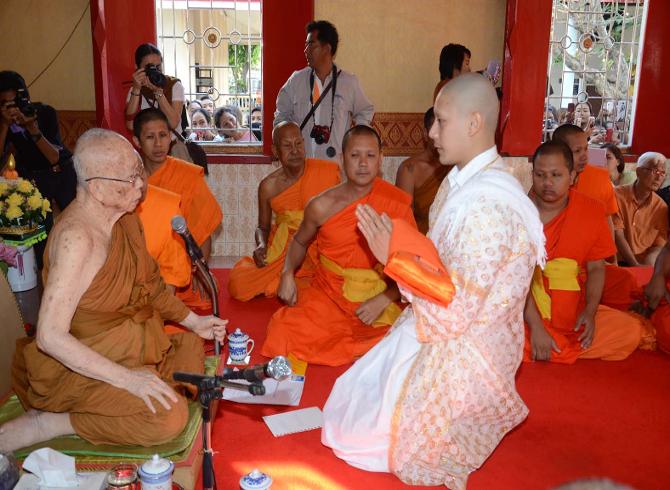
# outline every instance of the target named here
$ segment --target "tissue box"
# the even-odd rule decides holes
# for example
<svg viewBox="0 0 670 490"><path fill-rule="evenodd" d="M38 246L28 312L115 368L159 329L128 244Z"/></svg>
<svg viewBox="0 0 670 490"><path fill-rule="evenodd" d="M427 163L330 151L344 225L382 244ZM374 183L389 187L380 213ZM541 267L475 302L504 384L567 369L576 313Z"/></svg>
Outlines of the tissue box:
<svg viewBox="0 0 670 490"><path fill-rule="evenodd" d="M78 473L80 480L80 484L76 488L79 490L105 490L106 486L106 480L107 472L95 472L91 473ZM14 490L63 490L63 487L50 487L40 486L38 477L29 473L24 473L15 487Z"/></svg>

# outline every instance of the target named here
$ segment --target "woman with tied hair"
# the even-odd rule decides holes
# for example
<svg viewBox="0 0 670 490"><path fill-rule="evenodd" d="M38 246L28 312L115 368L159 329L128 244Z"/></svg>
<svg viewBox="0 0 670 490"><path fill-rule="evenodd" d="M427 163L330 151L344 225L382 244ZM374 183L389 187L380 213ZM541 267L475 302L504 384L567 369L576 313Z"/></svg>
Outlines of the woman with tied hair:
<svg viewBox="0 0 670 490"><path fill-rule="evenodd" d="M606 150L606 157L607 167L612 183L616 186L634 182L634 179L629 181L628 176L624 176L625 167L625 163L623 155L620 149L614 143L605 143L600 148Z"/></svg>
<svg viewBox="0 0 670 490"><path fill-rule="evenodd" d="M219 131L223 135L225 143L233 143L254 142L258 141L253 132L246 128L242 127L243 117L241 110L237 106L231 105L228 105L218 108L214 116L214 122Z"/></svg>

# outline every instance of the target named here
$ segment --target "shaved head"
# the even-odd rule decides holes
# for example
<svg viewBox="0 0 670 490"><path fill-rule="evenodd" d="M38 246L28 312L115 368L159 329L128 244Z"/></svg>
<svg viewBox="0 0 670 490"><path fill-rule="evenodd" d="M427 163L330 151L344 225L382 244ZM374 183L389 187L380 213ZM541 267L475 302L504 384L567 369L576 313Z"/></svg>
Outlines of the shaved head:
<svg viewBox="0 0 670 490"><path fill-rule="evenodd" d="M130 162L136 163L140 157L129 142L122 136L114 131L98 128L88 130L78 138L73 157L74 166L77 176L78 185L86 187L86 179L98 175L105 175L111 169L122 169L128 166Z"/></svg>
<svg viewBox="0 0 670 490"><path fill-rule="evenodd" d="M440 162L444 165L453 165L464 166L477 155L495 146L495 131L497 126L499 111L499 102L495 89L488 79L477 73L467 73L450 81L442 88L437 97L434 106L435 120L429 132L429 136L440 156Z"/></svg>
<svg viewBox="0 0 670 490"><path fill-rule="evenodd" d="M436 100L436 106L440 98L445 99L449 98L453 100L455 106L459 108L463 115L469 115L473 113L477 113L481 114L484 120L486 129L491 135L495 135L495 130L497 126L499 113L499 101L495 89L489 80L478 73L467 73L452 80L442 88Z"/></svg>
<svg viewBox="0 0 670 490"><path fill-rule="evenodd" d="M289 128L294 128L299 133L301 133L300 128L295 122L291 121L282 121L276 125L273 129L272 134L272 141L273 145L278 146L281 138L284 134L288 132Z"/></svg>

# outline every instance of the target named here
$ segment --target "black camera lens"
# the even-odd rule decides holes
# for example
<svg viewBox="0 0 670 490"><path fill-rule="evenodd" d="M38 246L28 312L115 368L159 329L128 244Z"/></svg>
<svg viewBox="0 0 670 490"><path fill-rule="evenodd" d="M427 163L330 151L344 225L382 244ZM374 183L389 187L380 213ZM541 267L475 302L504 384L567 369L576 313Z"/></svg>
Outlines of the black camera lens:
<svg viewBox="0 0 670 490"><path fill-rule="evenodd" d="M14 104L25 117L31 118L36 116L36 108L29 98L25 89L18 89L15 97Z"/></svg>
<svg viewBox="0 0 670 490"><path fill-rule="evenodd" d="M164 74L158 69L156 65L152 64L147 64L145 67L145 72L150 82L154 85L158 87L162 88L167 84L167 80Z"/></svg>

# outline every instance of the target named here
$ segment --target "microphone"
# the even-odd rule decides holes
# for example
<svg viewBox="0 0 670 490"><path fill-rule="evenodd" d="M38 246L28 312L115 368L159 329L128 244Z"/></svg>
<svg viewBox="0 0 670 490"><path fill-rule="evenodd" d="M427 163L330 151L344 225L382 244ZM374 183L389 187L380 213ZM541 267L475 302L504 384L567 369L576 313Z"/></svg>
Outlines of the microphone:
<svg viewBox="0 0 670 490"><path fill-rule="evenodd" d="M286 357L282 356L277 356L264 365L258 365L237 371L227 368L224 371L222 378L228 380L238 379L247 381L251 383L260 382L267 378L270 378L278 381L282 381L289 378L292 373L292 369L290 363Z"/></svg>
<svg viewBox="0 0 670 490"><path fill-rule="evenodd" d="M203 260L204 256L200 248L195 241L190 232L183 216L179 215L175 215L171 221L172 230L181 236L185 243L188 255L190 256L192 260Z"/></svg>
<svg viewBox="0 0 670 490"><path fill-rule="evenodd" d="M250 392L249 393L254 396L261 396L265 394L265 387L260 383L243 384L239 383L234 383L226 380L221 376L208 376L182 372L173 372L173 379L180 382L190 384L197 386L200 392L207 392L221 388L226 388Z"/></svg>

